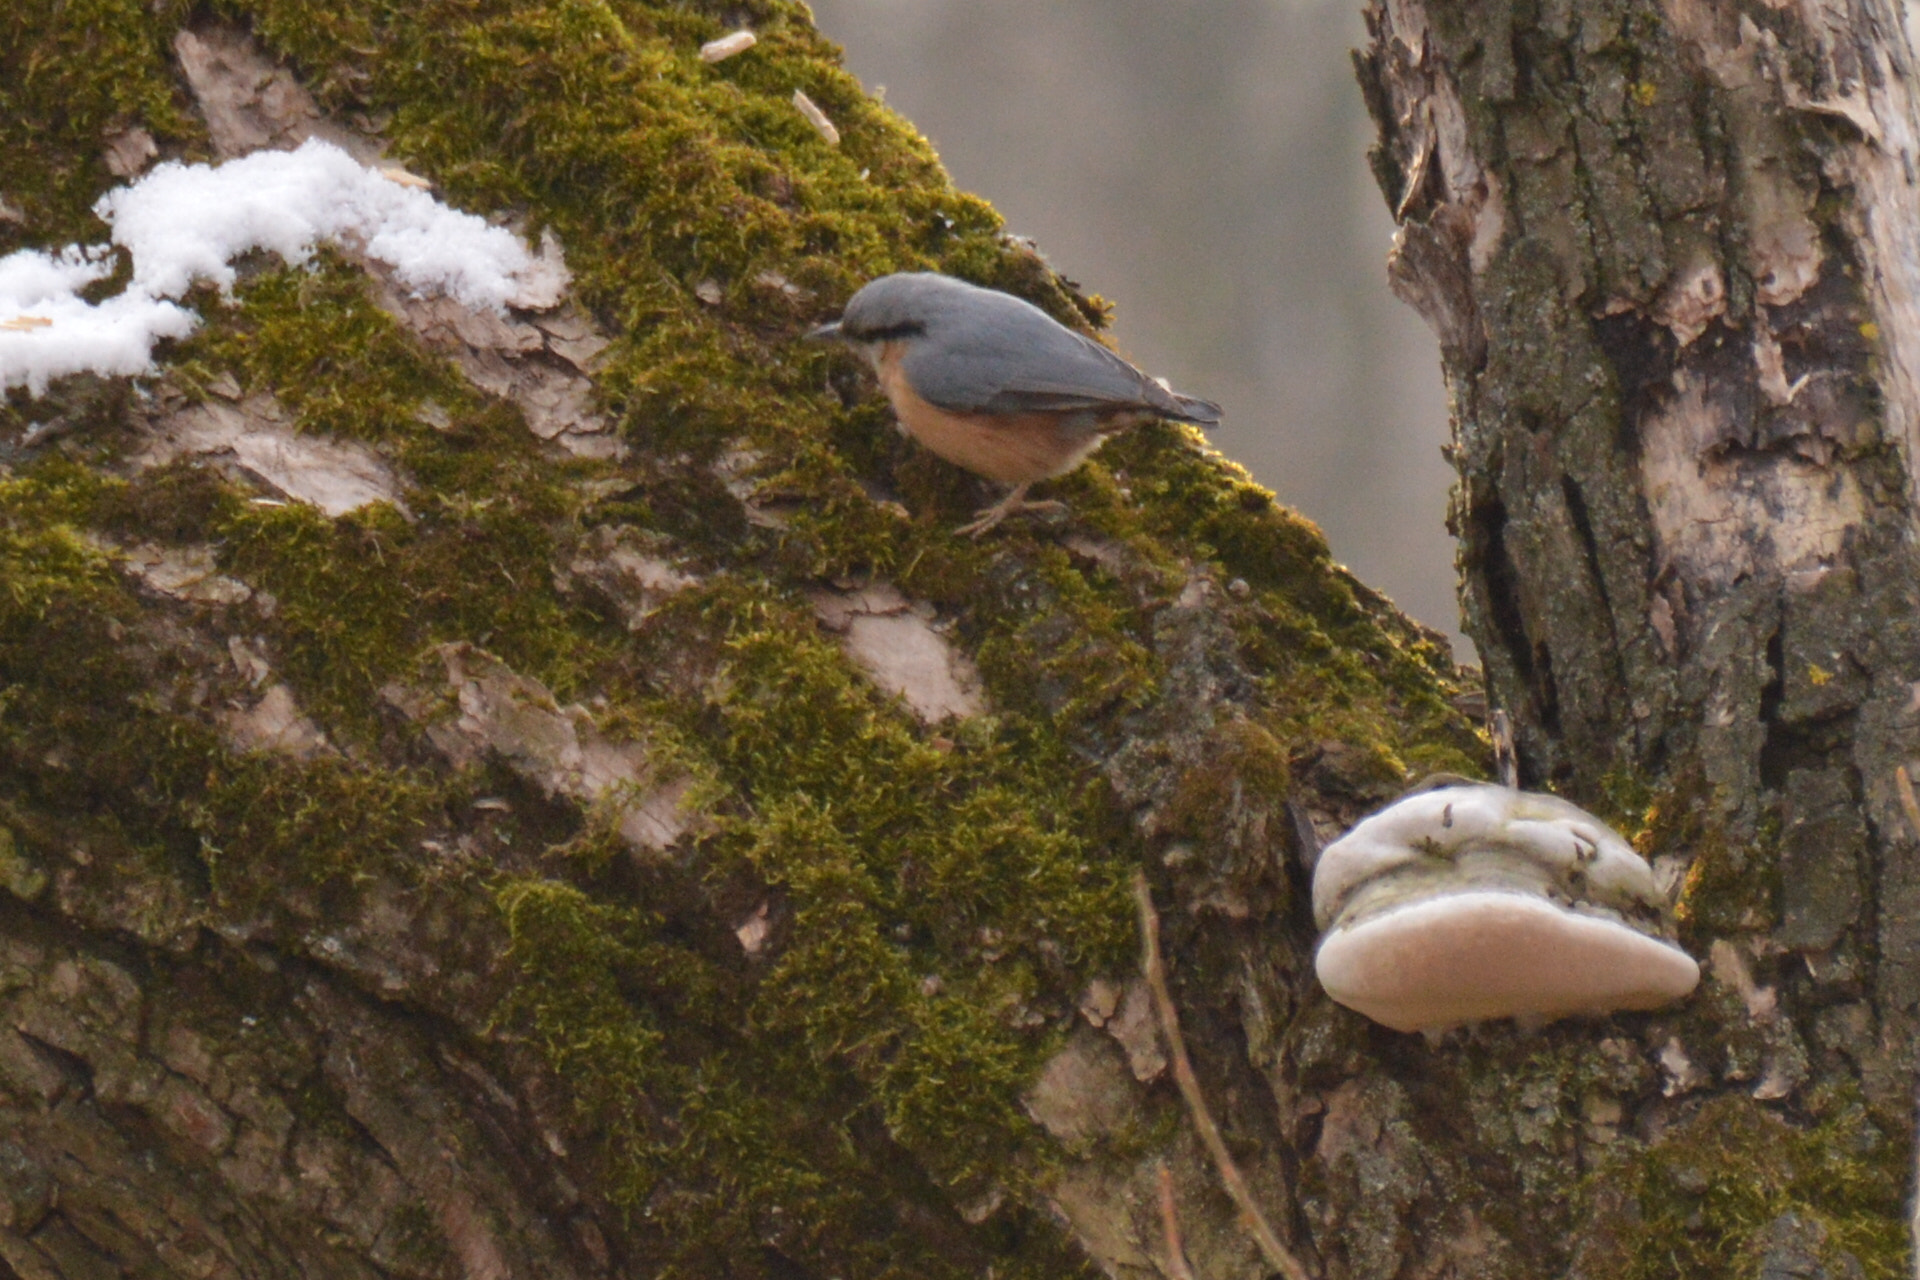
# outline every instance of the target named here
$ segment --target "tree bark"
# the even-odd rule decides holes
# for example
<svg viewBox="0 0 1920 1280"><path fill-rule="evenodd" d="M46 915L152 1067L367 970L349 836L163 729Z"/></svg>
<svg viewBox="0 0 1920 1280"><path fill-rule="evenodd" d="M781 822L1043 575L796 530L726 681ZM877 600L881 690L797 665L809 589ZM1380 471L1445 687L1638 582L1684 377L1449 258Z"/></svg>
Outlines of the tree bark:
<svg viewBox="0 0 1920 1280"><path fill-rule="evenodd" d="M1334 1007L1313 982L1307 884L1315 847L1423 773L1487 768L1444 648L1335 565L1318 533L1181 430L1134 431L1059 486L1072 517L971 543L950 533L990 493L900 441L852 366L793 341L873 274L931 265L1014 290L1090 329L1103 315L947 182L922 138L860 93L795 5L233 0L218 25L180 4L31 2L0 18L0 250L99 239L92 200L154 156L211 161L319 135L435 180L442 197L556 239L575 276L563 303L498 316L407 293L344 245L300 268L249 259L231 298L194 295L205 326L140 379L72 378L0 414L0 1274L214 1276L1536 1276L1901 1275L1912 1138L1915 846L1894 785L1911 733L1913 342L1905 53L1893 25L1782 10L1377 8L1362 77L1383 129L1377 169L1404 225L1395 277L1441 332L1456 404L1469 613L1529 773L1632 830L1675 884L1708 983L1676 1011L1419 1040ZM720 64L697 51L745 15L761 43ZM793 106L798 88L838 126L832 143Z"/></svg>
<svg viewBox="0 0 1920 1280"><path fill-rule="evenodd" d="M952 532L992 491L903 443L855 366L797 338L881 272L935 266L1019 292L1088 331L1105 315L949 182L922 138L859 91L797 5L474 0L73 4L30 0L0 14L0 251L101 241L94 200L155 161L217 162L318 137L565 252L572 290L502 316L409 292L348 243L291 266L264 252L242 259L231 295L192 294L202 327L137 379L76 376L0 403L0 1226L4 1276L815 1277L1154 1274L1255 1275L1289 1252L1315 1266L1314 1224L1294 1198L1302 1128L1291 1036L1337 1077L1369 1034L1315 993L1303 854L1415 774L1483 764L1445 648L1336 566L1318 532L1183 430L1136 430L1058 486L1072 518L967 541ZM1191 1049L1177 1083L1138 955L1135 882L1165 933L1164 987ZM718 63L699 50L744 19L759 43ZM0 336L46 329L45 317L5 315ZM837 128L837 142L795 105L798 90Z"/></svg>
<svg viewBox="0 0 1920 1280"><path fill-rule="evenodd" d="M1859 1211L1799 1183L1791 1166L1848 1107L1865 1116L1861 1168L1892 1179L1910 1167L1920 966L1920 844L1898 801L1899 769L1912 766L1920 719L1913 535L1919 422L1914 77L1899 8L1886 4L1647 4L1475 6L1389 2L1369 9L1373 39L1357 65L1381 134L1373 167L1402 224L1390 269L1395 287L1440 333L1452 402L1464 603L1494 703L1513 714L1524 782L1647 811L1643 847L1682 881L1683 938L1712 975L1684 1014L1652 1019L1639 1038L1659 1050L1660 1087L1626 1097L1618 1117L1628 1158L1599 1160L1571 1214L1551 1214L1574 1274L1639 1274L1668 1243L1655 1226L1690 1212L1684 1273L1711 1275L1709 1239L1731 1274L1773 1274L1804 1254L1810 1274L1903 1274L1884 1187L1882 1245L1848 1243L1834 1218ZM1743 1215L1714 1211L1718 1194L1750 1196ZM1597 1066L1612 1037L1597 1034L1579 1057Z"/></svg>

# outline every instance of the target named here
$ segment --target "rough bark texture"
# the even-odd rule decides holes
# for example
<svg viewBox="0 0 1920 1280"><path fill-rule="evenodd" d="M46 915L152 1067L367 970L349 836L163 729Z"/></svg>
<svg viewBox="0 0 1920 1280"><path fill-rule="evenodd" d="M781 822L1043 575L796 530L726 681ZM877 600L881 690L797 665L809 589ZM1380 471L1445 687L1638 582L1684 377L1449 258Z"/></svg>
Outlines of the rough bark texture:
<svg viewBox="0 0 1920 1280"><path fill-rule="evenodd" d="M345 245L298 269L261 257L149 377L9 396L0 428L0 1268L19 1276L1237 1276L1270 1273L1207 1150L1229 1154L1282 1246L1324 1278L1898 1275L1904 1266L1916 990L1914 849L1890 789L1914 723L1912 291L1905 57L1887 15L1637 6L1379 8L1362 75L1383 127L1378 171L1404 223L1397 278L1443 334L1457 405L1470 612L1530 771L1635 833L1673 882L1709 982L1675 1011L1421 1041L1333 1007L1312 981L1305 867L1314 845L1424 772L1485 766L1442 649L1334 565L1317 533L1179 429L1135 431L1057 487L1073 516L970 543L950 532L988 492L901 441L853 364L793 339L881 271L933 265L1023 293L1075 324L1103 315L947 182L922 138L857 91L796 6L482 1L30 2L0 16L0 250L99 238L91 200L155 158L214 159L322 133L434 180L445 198L554 236L574 275L559 305L498 318L399 293ZM1202 1144L1140 980L1131 883L1146 869L1173 989L1219 1143ZM760 45L715 65L697 47L746 19ZM793 108L800 88L838 125L836 146Z"/></svg>
<svg viewBox="0 0 1920 1280"><path fill-rule="evenodd" d="M1182 1105L1138 970L1132 878L1148 869L1199 1083L1276 1235L1329 1273L1361 1274L1363 1252L1404 1249L1415 1211L1459 1186L1380 1199L1354 1162L1422 1160L1376 1138L1414 1113L1360 1084L1410 1047L1329 1006L1311 981L1304 853L1417 775L1484 764L1443 647L1334 565L1319 534L1182 429L1134 431L1058 487L1073 516L968 542L950 531L992 492L903 443L852 362L796 338L877 273L934 266L1017 291L1088 329L1104 315L948 182L922 138L859 91L796 4L690 5L617 0L25 1L0 12L0 250L101 240L90 203L155 160L217 160L318 135L431 180L448 201L554 237L574 276L560 305L498 317L403 293L343 245L298 268L255 254L230 297L193 295L204 326L139 380L71 379L0 408L0 1276L821 1277L1178 1273L1159 1208L1162 1170L1195 1274L1264 1273ZM712 65L698 47L745 20L760 44ZM794 108L799 89L837 124L837 146Z"/></svg>
<svg viewBox="0 0 1920 1280"><path fill-rule="evenodd" d="M1454 408L1455 508L1469 629L1484 656L1491 698L1515 717L1524 782L1648 810L1644 847L1680 884L1685 941L1712 974L1686 1011L1635 1025L1631 1038L1659 1052L1655 1076L1586 1106L1587 1138L1516 1135L1520 1151L1562 1147L1590 1170L1570 1204L1555 1210L1520 1178L1528 1216L1492 1234L1501 1245L1528 1240L1580 1276L1699 1274L1905 1275L1895 1182L1909 1169L1920 996L1920 841L1899 807L1895 775L1920 745L1920 576L1914 550L1920 216L1913 67L1898 9L1891 4L1724 2L1473 5L1390 1L1373 5L1360 75L1381 132L1374 169L1402 224L1391 268L1396 287L1439 331ZM1414 1147L1389 1184L1407 1201L1435 1186L1429 1150ZM1570 1048L1573 1071L1604 1071L1618 1032ZM1855 1177L1807 1178L1808 1159L1854 1166ZM1386 1084L1360 1095L1376 1111L1406 1097ZM1596 1116L1618 1131L1609 1151L1588 1146ZM1365 1262L1351 1254L1356 1275L1424 1274Z"/></svg>

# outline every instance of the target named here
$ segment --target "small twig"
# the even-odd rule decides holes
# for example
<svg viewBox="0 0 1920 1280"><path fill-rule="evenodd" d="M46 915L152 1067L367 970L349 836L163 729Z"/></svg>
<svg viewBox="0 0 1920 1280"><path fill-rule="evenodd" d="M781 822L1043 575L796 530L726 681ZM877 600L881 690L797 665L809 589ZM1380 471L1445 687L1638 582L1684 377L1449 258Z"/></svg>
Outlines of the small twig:
<svg viewBox="0 0 1920 1280"><path fill-rule="evenodd" d="M1493 710L1489 718L1489 732L1493 742L1497 777L1500 785L1510 789L1517 788L1518 778L1517 751L1510 718L1504 710Z"/></svg>
<svg viewBox="0 0 1920 1280"><path fill-rule="evenodd" d="M1436 133L1430 104L1424 104L1416 151L1405 171L1408 175L1404 192L1394 211L1395 221L1404 221L1423 192L1436 147Z"/></svg>
<svg viewBox="0 0 1920 1280"><path fill-rule="evenodd" d="M1173 1179L1168 1166L1163 1161L1158 1168L1159 1203L1167 1258L1166 1273L1169 1280L1195 1280L1186 1259L1176 1213Z"/></svg>
<svg viewBox="0 0 1920 1280"><path fill-rule="evenodd" d="M1909 774L1904 765L1896 766L1897 794L1902 808L1908 821L1912 827L1916 838L1920 838L1920 798L1916 798L1915 788Z"/></svg>
<svg viewBox="0 0 1920 1280"><path fill-rule="evenodd" d="M1143 949L1142 965L1168 1051L1177 1084L1224 1187L1268 1265L1290 1280L1312 1280L1309 1272L1279 1240L1254 1199L1246 1181L1228 1151L1223 1138L1207 1106L1184 1043L1167 980L1159 942L1159 919L1144 872L1135 872L1134 889L1139 912Z"/></svg>

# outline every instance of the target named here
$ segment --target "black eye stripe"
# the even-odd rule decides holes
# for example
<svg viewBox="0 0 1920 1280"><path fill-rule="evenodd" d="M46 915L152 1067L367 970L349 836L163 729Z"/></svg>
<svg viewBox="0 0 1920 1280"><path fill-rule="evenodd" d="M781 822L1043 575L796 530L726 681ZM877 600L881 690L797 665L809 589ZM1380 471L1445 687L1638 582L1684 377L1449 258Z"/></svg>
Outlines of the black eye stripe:
<svg viewBox="0 0 1920 1280"><path fill-rule="evenodd" d="M882 342L920 335L925 332L925 324L908 321L887 326L870 328L854 329L842 323L842 333L859 341Z"/></svg>

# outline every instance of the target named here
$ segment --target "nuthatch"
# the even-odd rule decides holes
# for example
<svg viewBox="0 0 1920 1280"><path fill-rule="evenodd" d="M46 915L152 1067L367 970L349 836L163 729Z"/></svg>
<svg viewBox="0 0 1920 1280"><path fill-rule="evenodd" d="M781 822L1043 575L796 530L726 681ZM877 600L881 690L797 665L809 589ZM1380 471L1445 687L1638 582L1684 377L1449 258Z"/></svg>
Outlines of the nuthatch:
<svg viewBox="0 0 1920 1280"><path fill-rule="evenodd" d="M893 408L900 428L938 456L990 480L1014 486L1002 501L982 511L958 532L978 537L1018 511L1063 510L1059 502L1029 502L1024 497L1031 484L1068 473L1114 433L1162 417L1211 427L1221 420L1219 405L1170 391L1103 346L1065 327L1025 300L936 273L896 273L872 281L855 293L840 319L813 330L808 338L839 338L868 360Z"/></svg>

